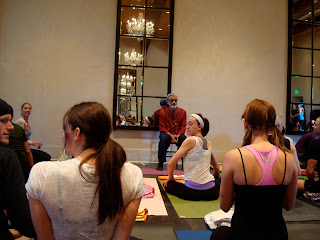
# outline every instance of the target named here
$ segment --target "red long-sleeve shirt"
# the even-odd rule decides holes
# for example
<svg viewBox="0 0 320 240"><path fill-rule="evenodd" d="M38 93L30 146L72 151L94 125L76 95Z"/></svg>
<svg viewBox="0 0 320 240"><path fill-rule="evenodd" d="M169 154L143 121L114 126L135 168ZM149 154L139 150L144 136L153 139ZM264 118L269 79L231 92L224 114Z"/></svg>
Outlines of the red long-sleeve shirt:
<svg viewBox="0 0 320 240"><path fill-rule="evenodd" d="M186 111L181 108L177 107L174 112L168 107L169 108L165 108L160 111L159 124L159 131L162 132L166 133L168 132L175 135L183 135L186 129Z"/></svg>

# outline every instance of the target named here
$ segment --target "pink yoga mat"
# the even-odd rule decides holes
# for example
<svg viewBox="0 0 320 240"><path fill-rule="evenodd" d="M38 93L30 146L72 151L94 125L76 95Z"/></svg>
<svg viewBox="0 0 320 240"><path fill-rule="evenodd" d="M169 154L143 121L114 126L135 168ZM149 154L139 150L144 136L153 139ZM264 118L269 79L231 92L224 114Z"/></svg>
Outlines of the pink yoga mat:
<svg viewBox="0 0 320 240"><path fill-rule="evenodd" d="M166 169L162 171L159 171L155 169L149 168L141 168L143 174L146 175L168 175L168 170ZM174 171L174 175L184 175L184 171L183 170L179 170L175 169Z"/></svg>
<svg viewBox="0 0 320 240"><path fill-rule="evenodd" d="M158 186L157 181L155 178L144 178L144 183L149 185L153 187L155 189L155 193L153 198L148 198L142 199L140 204L139 208L147 208L148 210L148 215L164 216L168 216L168 214Z"/></svg>

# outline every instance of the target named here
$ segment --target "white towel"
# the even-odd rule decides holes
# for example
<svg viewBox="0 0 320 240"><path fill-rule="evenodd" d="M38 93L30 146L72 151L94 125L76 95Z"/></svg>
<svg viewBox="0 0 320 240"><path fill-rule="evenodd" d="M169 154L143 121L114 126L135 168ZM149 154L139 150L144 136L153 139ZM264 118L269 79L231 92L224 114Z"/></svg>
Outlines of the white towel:
<svg viewBox="0 0 320 240"><path fill-rule="evenodd" d="M232 215L233 217L234 210L232 207L227 213L220 209L216 211L211 212L206 215L205 215L204 219L206 224L211 228L209 229L215 229L219 226L226 226L230 227L231 225L231 221Z"/></svg>

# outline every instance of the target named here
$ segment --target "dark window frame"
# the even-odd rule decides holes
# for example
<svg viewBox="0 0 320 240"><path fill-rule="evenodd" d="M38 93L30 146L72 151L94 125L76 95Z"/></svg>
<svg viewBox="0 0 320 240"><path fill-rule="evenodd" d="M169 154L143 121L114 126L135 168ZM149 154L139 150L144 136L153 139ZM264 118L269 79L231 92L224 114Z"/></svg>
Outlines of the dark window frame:
<svg viewBox="0 0 320 240"><path fill-rule="evenodd" d="M169 39L169 52L168 67L145 66L144 60L142 66L134 66L137 68L142 68L142 74L144 74L144 69L148 68L152 69L153 68L163 68L168 69L167 94L171 93L172 77L172 59L173 45L174 9L174 0L171 0L170 4L170 8L160 8L152 7L144 6L125 5L121 5L121 0L118 0L117 11L116 36L115 57L114 80L113 103L113 129L116 130L122 129L123 130L145 130L158 131L159 127L126 126L116 126L117 106L118 102L117 100L121 95L118 94L118 79L119 67L128 65L122 65L118 63L119 56L119 52L120 38L124 35L120 35L121 8L122 7L128 7L145 8L145 10L149 9L170 10L170 33L169 38L153 37L147 37L146 34L143 36L143 40L146 41L146 39ZM138 100L140 97L143 101L144 98L155 98L159 99L164 98L167 96L147 96L143 95L143 90L141 96L133 96ZM143 108L140 114L142 120L142 112ZM144 17L147 19L147 16ZM146 0L147 4L148 0Z"/></svg>

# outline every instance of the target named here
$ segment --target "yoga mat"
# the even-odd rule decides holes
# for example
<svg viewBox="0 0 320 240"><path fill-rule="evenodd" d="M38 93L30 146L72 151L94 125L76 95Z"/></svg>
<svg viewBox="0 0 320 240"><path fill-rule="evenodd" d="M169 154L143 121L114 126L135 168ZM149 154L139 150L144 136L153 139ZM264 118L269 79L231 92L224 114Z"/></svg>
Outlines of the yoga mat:
<svg viewBox="0 0 320 240"><path fill-rule="evenodd" d="M180 240L209 240L212 233L212 231L208 230L183 230L185 231L176 230L177 239Z"/></svg>
<svg viewBox="0 0 320 240"><path fill-rule="evenodd" d="M177 213L180 218L204 218L205 215L213 211L219 210L220 208L220 201L219 199L211 201L194 201L184 200L177 197L168 193L166 193L170 201ZM158 180L160 183L163 188L162 182L163 184L164 180Z"/></svg>
<svg viewBox="0 0 320 240"><path fill-rule="evenodd" d="M148 210L148 215L164 216L168 216L168 215L163 199L161 195L160 190L158 186L157 180L154 178L144 178L144 183L149 185L153 187L155 189L155 193L153 198L148 198L142 199L140 204L139 208L147 208Z"/></svg>
<svg viewBox="0 0 320 240"><path fill-rule="evenodd" d="M176 237L174 233L172 225L165 223L150 223L136 222L131 233L131 235L130 240L134 240L138 239L149 240L161 239L166 240L172 240L176 239Z"/></svg>
<svg viewBox="0 0 320 240"><path fill-rule="evenodd" d="M320 224L304 224L298 223L300 224L287 224L288 234L288 239L293 240L313 240L317 239L320 235Z"/></svg>
<svg viewBox="0 0 320 240"><path fill-rule="evenodd" d="M168 175L168 170L166 169L162 170L164 171L159 171L155 169L149 168L141 168L142 173L145 175ZM184 171L182 170L174 169L174 175L184 175Z"/></svg>
<svg viewBox="0 0 320 240"><path fill-rule="evenodd" d="M283 216L286 222L297 221L303 221L320 220L320 208L312 205L306 202L299 199L296 199L296 203L293 209L289 211L283 210L285 209L282 210L283 214Z"/></svg>

